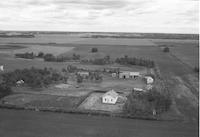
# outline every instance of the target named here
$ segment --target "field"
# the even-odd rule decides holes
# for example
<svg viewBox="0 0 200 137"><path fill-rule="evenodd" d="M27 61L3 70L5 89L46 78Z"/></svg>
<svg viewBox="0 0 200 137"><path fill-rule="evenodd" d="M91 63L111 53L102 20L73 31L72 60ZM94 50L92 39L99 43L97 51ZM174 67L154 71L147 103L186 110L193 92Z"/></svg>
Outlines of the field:
<svg viewBox="0 0 200 137"><path fill-rule="evenodd" d="M76 108L79 103L81 100L81 98L75 97L61 96L42 94L33 94L27 93L29 94L14 94L6 97L1 100L5 104L14 105L22 107L31 107L39 109L40 108L56 108L66 110L70 110Z"/></svg>
<svg viewBox="0 0 200 137"><path fill-rule="evenodd" d="M0 109L0 115L1 119L0 128L0 136L5 137L3 136L10 137L38 137L42 136L43 137L47 137L51 136L56 137L56 136L63 137L69 136L70 137L136 137L161 137L159 136L166 137L198 137L198 124L187 123L183 122L171 121L154 121L146 120L126 119L110 117L104 117L81 115L65 114L46 112L37 112L21 110L12 110Z"/></svg>
<svg viewBox="0 0 200 137"><path fill-rule="evenodd" d="M112 60L127 55L130 57L139 57L154 60L162 78L166 86L172 97L173 102L170 110L162 115L163 119L172 119L176 117L180 120L184 120L184 122L192 122L196 124L199 118L198 114L199 108L199 102L198 98L199 94L199 81L198 74L194 72L193 67L198 66L199 56L198 40L154 39L133 39L99 38L95 39L89 38L83 38L82 35L77 35L47 34L39 34L34 38L0 38L0 65L4 65L5 72L17 69L29 68L33 66L38 68L51 67L60 70L70 64L82 68L93 70L99 69L100 70L111 67L120 67L125 70L140 71L145 74L149 70L143 67L135 66L121 66L117 64L101 66L102 65L89 65L76 62L44 62L41 60L36 59L30 60L13 58L9 53L11 49L13 51L18 50L20 51L24 43L28 46L33 47L39 44L39 48L33 49L32 50L46 49L42 47L55 47L50 50L59 49L56 54L60 54L70 56L74 53L80 54L81 59L88 59L101 58L109 55ZM20 94L5 98L9 101L15 103L37 106L58 106L62 107L73 108L79 101L81 97L86 95L95 90L108 90L113 89L128 93L132 87L144 88L145 86L144 81L140 80L130 81L132 80L123 80L115 79L110 76L106 75L102 83L97 83L85 82L76 88L77 85L70 86L66 88L59 88L53 85L37 94L24 96L25 92L36 92L25 89L17 89L16 93ZM112 136L108 129L114 130L113 136L127 135L136 134L139 136L172 136L179 137L196 136L198 125L185 125L182 123L174 124L174 122L165 123L159 122L157 124L151 121L146 125L146 122L141 124L137 120L137 123L127 121L121 126L120 121L118 124L114 123L109 124L110 118L103 121L104 117L96 118L93 122L83 116L84 120L74 120L78 123L90 121L89 125L85 127L85 123L78 128L79 130L75 130L76 125L66 125L70 130L72 126L74 130L73 135L77 132L77 137L79 134L87 136L88 134L84 132L88 130L89 136L103 136L101 132L105 131L109 132L104 136ZM81 105L82 108L87 109L120 112L121 106L117 107L103 106L100 101L100 94L91 94ZM55 126L47 125L51 128L60 127L63 129L57 129L57 132L64 136L65 130L65 123L60 126L55 124ZM170 53L164 53L160 47L160 46L166 45L170 47ZM62 120L66 115L59 114L48 114L51 115L55 115L55 119L60 116ZM93 47L99 48L97 53L90 53ZM36 127L38 132L36 136L43 132ZM100 125L104 122L107 129ZM95 126L99 127L91 131L90 129ZM31 118L32 112L26 112ZM102 129L100 134L97 132L101 127ZM7 111L2 115L6 118ZM51 123L49 118L47 118L47 122ZM117 129L124 129L117 131L115 129L117 125ZM39 120L41 116L35 116ZM43 136L49 136L46 132ZM65 52L62 48L66 48ZM40 99L44 97L44 101ZM13 117L11 113L9 117ZM24 133L25 137L28 133ZM15 133L20 132L16 131L12 133ZM58 121L57 124L59 123L62 121ZM132 126L137 128L133 129ZM57 120L53 120L54 123ZM12 125L10 129L13 129ZM32 123L33 121L28 121ZM138 129L138 124L140 125ZM148 132L143 132L144 130Z"/></svg>

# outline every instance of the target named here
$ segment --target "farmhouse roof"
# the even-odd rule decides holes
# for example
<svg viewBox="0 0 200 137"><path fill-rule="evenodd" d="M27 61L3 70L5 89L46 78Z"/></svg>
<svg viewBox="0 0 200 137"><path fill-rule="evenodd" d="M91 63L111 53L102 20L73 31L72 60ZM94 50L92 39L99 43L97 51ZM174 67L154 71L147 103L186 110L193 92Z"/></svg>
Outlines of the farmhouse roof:
<svg viewBox="0 0 200 137"><path fill-rule="evenodd" d="M104 94L103 97L108 96L110 96L114 98L118 98L118 94L119 93L115 92L113 89L109 91Z"/></svg>

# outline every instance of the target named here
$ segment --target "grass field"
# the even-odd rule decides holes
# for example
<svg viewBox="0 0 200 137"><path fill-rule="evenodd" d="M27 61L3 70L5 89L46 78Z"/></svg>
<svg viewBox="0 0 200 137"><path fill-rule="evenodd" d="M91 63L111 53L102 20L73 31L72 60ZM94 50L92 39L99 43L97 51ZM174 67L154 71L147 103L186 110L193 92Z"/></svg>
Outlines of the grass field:
<svg viewBox="0 0 200 137"><path fill-rule="evenodd" d="M44 108L57 108L65 110L75 109L81 100L81 98L75 97L61 96L42 94L32 94L28 93L24 94L22 93L20 94L14 94L6 97L1 100L2 101L6 104L19 106L24 107Z"/></svg>

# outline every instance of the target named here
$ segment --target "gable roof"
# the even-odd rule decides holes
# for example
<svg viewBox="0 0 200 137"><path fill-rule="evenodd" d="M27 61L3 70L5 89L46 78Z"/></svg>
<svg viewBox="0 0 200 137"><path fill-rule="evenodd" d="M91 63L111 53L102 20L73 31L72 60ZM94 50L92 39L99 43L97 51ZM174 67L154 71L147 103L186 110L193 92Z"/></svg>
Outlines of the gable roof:
<svg viewBox="0 0 200 137"><path fill-rule="evenodd" d="M118 94L119 93L115 92L113 89L109 91L104 94L103 97L108 96L110 96L114 98L118 98Z"/></svg>

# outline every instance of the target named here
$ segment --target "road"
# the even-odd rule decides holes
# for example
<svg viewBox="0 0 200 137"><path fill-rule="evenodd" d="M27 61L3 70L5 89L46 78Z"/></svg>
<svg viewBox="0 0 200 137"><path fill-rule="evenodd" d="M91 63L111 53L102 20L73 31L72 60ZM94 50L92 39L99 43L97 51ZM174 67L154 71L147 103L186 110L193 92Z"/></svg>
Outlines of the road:
<svg viewBox="0 0 200 137"><path fill-rule="evenodd" d="M187 123L175 121L156 121L142 120L128 119L109 117L91 116L74 114L70 114L47 112L39 112L24 110L18 110L0 109L0 137L198 137L198 124L192 123Z"/></svg>

